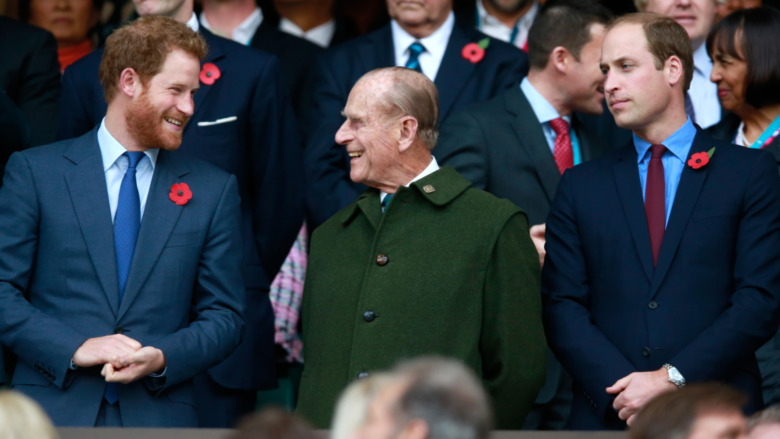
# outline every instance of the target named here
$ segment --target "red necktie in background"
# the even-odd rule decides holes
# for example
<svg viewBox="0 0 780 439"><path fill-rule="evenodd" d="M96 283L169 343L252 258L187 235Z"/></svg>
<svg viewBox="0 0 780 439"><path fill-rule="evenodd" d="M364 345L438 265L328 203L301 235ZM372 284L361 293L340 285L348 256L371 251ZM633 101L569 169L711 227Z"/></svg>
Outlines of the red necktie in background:
<svg viewBox="0 0 780 439"><path fill-rule="evenodd" d="M554 143L554 156L556 164L561 174L567 169L573 167L573 153L571 139L569 133L569 125L564 118L560 117L549 121L551 127L556 135Z"/></svg>

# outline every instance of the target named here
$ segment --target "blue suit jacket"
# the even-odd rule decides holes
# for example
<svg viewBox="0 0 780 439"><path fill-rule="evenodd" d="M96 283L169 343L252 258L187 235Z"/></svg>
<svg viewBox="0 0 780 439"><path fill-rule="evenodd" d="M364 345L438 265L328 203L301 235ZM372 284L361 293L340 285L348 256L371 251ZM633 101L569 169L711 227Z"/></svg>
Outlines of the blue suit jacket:
<svg viewBox="0 0 780 439"><path fill-rule="evenodd" d="M691 149L691 154L716 148L709 164L697 171L685 165L655 268L653 262L634 145L629 146L564 172L547 221L547 254L543 272L543 296L545 327L550 346L576 381L570 427L576 429L626 428L611 407L613 398L604 389L631 372L656 370L667 362L677 367L688 382L724 381L749 394L748 412L761 407L761 381L753 352L777 331L780 297L780 178L770 154L718 142L699 130Z"/></svg>
<svg viewBox="0 0 780 439"><path fill-rule="evenodd" d="M352 183L349 177L349 158L344 147L335 143L334 137L344 119L340 114L344 107L352 87L362 75L376 68L394 66L395 60L391 28L389 24L374 32L332 48L321 57L314 73L310 102L304 113L305 126L310 130L304 154L307 179L307 218L311 226L319 225L339 210L357 199L366 189L365 185ZM473 29L455 24L435 81L439 96L439 122L443 121L454 110L475 102L484 101L517 84L528 72L528 60L524 52L506 43L491 38L483 60L475 64L463 58L461 51L469 42L478 42L487 36Z"/></svg>
<svg viewBox="0 0 780 439"><path fill-rule="evenodd" d="M211 165L170 152L159 152L122 303L119 299L112 223L102 162L95 129L82 137L16 153L10 159L0 195L0 280L0 341L19 357L11 385L38 401L57 425L94 426L105 388L99 366L69 371L71 357L86 339L121 332L145 345L162 349L168 365L165 378L145 378L120 387L119 398L124 426L196 426L191 377L226 357L239 344L242 328L242 284L240 270L239 200L235 178ZM182 207L168 199L172 184L187 182L194 196Z"/></svg>
<svg viewBox="0 0 780 439"><path fill-rule="evenodd" d="M267 293L271 281L278 271L300 228L303 217L303 186L300 178L301 146L293 111L280 80L276 57L216 36L201 26L200 31L209 45L209 53L205 61L215 64L221 72L221 77L212 85L201 84L201 89L194 95L195 112L186 126L180 151L216 165L237 177L241 201L243 247L243 272L247 288L246 309L247 335L237 350L229 359L210 371L212 378L225 387L243 389L261 389L276 386L275 378L273 313ZM105 114L106 105L97 73L103 51L97 51L74 63L65 71L60 107L59 138L68 138L82 134L97 125ZM231 122L200 126L200 122L211 122L234 116L238 119Z"/></svg>

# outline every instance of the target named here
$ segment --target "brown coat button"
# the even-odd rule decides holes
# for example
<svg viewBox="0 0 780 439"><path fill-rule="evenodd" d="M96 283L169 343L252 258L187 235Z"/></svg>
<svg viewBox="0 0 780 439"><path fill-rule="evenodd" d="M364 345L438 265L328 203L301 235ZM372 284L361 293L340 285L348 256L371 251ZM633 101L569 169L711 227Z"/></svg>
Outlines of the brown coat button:
<svg viewBox="0 0 780 439"><path fill-rule="evenodd" d="M376 263L380 266L384 266L388 264L389 260L388 256L387 256L383 254L379 254L376 259Z"/></svg>

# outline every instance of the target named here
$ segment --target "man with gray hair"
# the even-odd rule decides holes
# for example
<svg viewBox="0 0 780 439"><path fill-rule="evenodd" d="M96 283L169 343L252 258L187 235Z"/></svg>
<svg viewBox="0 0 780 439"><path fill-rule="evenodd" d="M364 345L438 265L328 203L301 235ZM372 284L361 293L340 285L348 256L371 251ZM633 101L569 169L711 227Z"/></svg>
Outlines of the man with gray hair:
<svg viewBox="0 0 780 439"><path fill-rule="evenodd" d="M362 77L353 88L342 114L347 118L335 136L350 156L351 180L370 187L358 200L332 217L313 233L303 304L303 334L306 358L297 409L318 428L327 426L338 394L353 380L387 368L402 359L431 353L460 359L481 377L496 407L499 429L520 428L543 381L545 372L545 344L540 315L540 279L538 258L529 235L527 215L514 205L475 188L452 168L440 168L431 153L437 138L438 111L436 86L427 77L408 68L395 67L373 70Z"/></svg>
<svg viewBox="0 0 780 439"><path fill-rule="evenodd" d="M390 381L384 385L370 403L365 422L355 435L354 439L387 439L401 437L412 439L480 439L489 437L492 424L492 415L487 395L475 375L460 362L442 357L431 356L418 358L400 364L392 371Z"/></svg>

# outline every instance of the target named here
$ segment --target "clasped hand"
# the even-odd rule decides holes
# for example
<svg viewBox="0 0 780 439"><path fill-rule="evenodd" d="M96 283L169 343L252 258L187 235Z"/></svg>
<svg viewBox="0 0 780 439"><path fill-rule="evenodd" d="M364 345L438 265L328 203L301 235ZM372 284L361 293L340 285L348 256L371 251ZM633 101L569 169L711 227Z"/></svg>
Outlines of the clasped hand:
<svg viewBox="0 0 780 439"><path fill-rule="evenodd" d="M73 356L73 363L80 367L89 367L103 364L101 375L105 377L105 382L118 382L127 384L165 368L165 358L162 351L156 348L149 346L144 347L137 341L120 333L106 336L87 339L77 350Z"/></svg>
<svg viewBox="0 0 780 439"><path fill-rule="evenodd" d="M632 425L637 413L654 397L664 392L676 389L676 385L668 381L668 372L664 367L658 370L647 372L634 372L622 378L606 389L607 393L617 395L613 403L613 407L618 413L618 417L622 420L626 421L627 425Z"/></svg>

